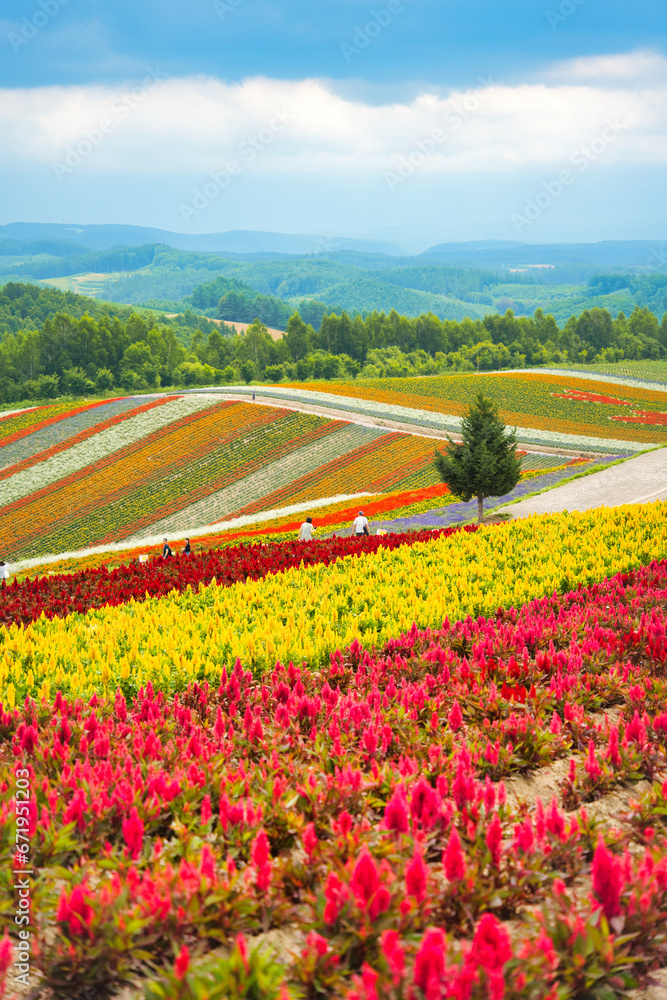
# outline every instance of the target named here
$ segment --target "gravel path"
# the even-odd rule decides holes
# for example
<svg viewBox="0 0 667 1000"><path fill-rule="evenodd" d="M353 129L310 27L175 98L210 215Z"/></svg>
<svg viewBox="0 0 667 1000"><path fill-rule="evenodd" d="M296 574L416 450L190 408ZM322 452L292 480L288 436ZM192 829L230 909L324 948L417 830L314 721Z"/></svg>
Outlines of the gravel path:
<svg viewBox="0 0 667 1000"><path fill-rule="evenodd" d="M638 456L616 465L555 488L544 494L527 499L499 509L516 518L525 517L532 514L542 514L566 511L580 511L603 506L611 507L631 503L649 502L667 499L667 446Z"/></svg>

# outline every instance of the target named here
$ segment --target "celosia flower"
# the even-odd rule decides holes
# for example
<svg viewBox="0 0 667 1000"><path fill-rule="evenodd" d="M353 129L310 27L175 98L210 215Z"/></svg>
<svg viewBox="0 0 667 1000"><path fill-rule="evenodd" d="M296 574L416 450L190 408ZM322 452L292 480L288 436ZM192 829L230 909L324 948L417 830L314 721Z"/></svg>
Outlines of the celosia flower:
<svg viewBox="0 0 667 1000"><path fill-rule="evenodd" d="M312 855L319 841L316 834L314 824L311 822L306 825L303 834L303 842L304 848L310 862L312 859Z"/></svg>
<svg viewBox="0 0 667 1000"><path fill-rule="evenodd" d="M327 879L324 889L324 895L327 902L325 908L323 917L326 924L331 925L335 923L337 919L347 894L346 888L342 882L334 873L330 872Z"/></svg>
<svg viewBox="0 0 667 1000"><path fill-rule="evenodd" d="M512 952L509 936L506 930L492 914L486 913L481 918L476 928L472 943L471 956L479 966L489 973L499 973L506 962L511 958Z"/></svg>
<svg viewBox="0 0 667 1000"><path fill-rule="evenodd" d="M439 1000L442 996L442 988L445 972L446 939L442 930L435 928L430 928L425 934L416 955L413 975L415 984L422 992L427 1000Z"/></svg>
<svg viewBox="0 0 667 1000"><path fill-rule="evenodd" d="M402 977L405 963L405 957L404 950L401 945L398 933L394 930L385 930L381 936L381 951L387 962L392 975L394 985L398 986Z"/></svg>
<svg viewBox="0 0 667 1000"><path fill-rule="evenodd" d="M271 877L270 846L268 838L264 830L260 830L251 843L250 854L250 858L257 871L256 883L259 891L264 892L269 888Z"/></svg>
<svg viewBox="0 0 667 1000"><path fill-rule="evenodd" d="M144 828L144 824L138 814L136 807L133 807L128 817L123 820L122 827L123 836L125 840L131 859L136 860L139 856L143 844Z"/></svg>
<svg viewBox="0 0 667 1000"><path fill-rule="evenodd" d="M398 785L391 798L387 803L384 814L383 823L384 828L399 833L407 833L409 829L409 821L408 806L403 785Z"/></svg>
<svg viewBox="0 0 667 1000"><path fill-rule="evenodd" d="M407 893L415 899L417 904L421 904L426 897L426 892L428 877L428 869L425 864L421 853L415 850L413 857L405 872L406 886Z"/></svg>
<svg viewBox="0 0 667 1000"><path fill-rule="evenodd" d="M594 893L601 904L605 916L610 919L618 915L621 911L621 894L623 886L622 863L608 849L600 835L593 859L592 870L592 881Z"/></svg>
<svg viewBox="0 0 667 1000"><path fill-rule="evenodd" d="M372 921L389 908L390 896L385 886L381 883L377 866L365 844L360 856L353 870L350 887L355 896L358 907L366 912Z"/></svg>
<svg viewBox="0 0 667 1000"><path fill-rule="evenodd" d="M462 849L458 832L456 827L452 826L447 846L443 854L443 863L445 870L445 875L450 882L460 881L465 877L467 870L465 855Z"/></svg>
<svg viewBox="0 0 667 1000"><path fill-rule="evenodd" d="M410 811L414 822L420 824L424 830L429 830L434 824L440 814L440 802L438 794L422 776L418 780L413 787L410 805Z"/></svg>
<svg viewBox="0 0 667 1000"><path fill-rule="evenodd" d="M451 729L456 732L460 729L463 723L463 715L458 700L455 699L452 704L451 708L448 715L448 722Z"/></svg>
<svg viewBox="0 0 667 1000"><path fill-rule="evenodd" d="M174 976L178 981L182 981L186 974L190 964L190 959L188 947L184 945L181 950L174 963Z"/></svg>
<svg viewBox="0 0 667 1000"><path fill-rule="evenodd" d="M497 869L500 865L502 849L502 828L497 811L494 815L487 832L486 841L487 846L491 854L491 859L492 865Z"/></svg>

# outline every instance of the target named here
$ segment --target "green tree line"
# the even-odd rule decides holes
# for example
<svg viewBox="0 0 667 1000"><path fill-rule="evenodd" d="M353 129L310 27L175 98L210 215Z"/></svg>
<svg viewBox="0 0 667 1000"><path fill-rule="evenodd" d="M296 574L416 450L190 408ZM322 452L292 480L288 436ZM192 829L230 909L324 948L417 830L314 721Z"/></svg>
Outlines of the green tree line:
<svg viewBox="0 0 667 1000"><path fill-rule="evenodd" d="M600 309L586 310L560 328L553 318L538 309L533 317L515 317L511 311L477 320L447 321L428 313L411 319L394 312L351 317L346 312L323 314L319 331L296 312L289 317L285 337L274 341L258 316L242 336L232 327L200 317L190 310L170 320L94 303L84 297L12 282L0 290L0 400L4 402L118 390L129 392L181 385L231 384L256 380L271 381L435 374L449 370L490 370L572 362L581 363L667 357L667 314L660 321L649 309L637 307L628 318ZM238 289L228 288L220 299L225 299Z"/></svg>

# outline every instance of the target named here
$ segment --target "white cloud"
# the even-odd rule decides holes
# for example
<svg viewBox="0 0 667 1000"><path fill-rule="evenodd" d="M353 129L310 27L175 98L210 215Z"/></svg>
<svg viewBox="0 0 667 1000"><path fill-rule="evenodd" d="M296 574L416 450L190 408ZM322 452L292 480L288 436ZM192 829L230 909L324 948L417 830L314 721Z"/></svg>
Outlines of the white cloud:
<svg viewBox="0 0 667 1000"><path fill-rule="evenodd" d="M633 52L577 58L557 64L552 70L550 75L564 79L574 79L621 80L636 81L648 79L666 80L667 74L667 58L651 50L638 50Z"/></svg>
<svg viewBox="0 0 667 1000"><path fill-rule="evenodd" d="M99 174L134 175L158 174L197 177L234 162L253 171L317 176L335 173L345 176L379 173L396 168L402 158L425 146L424 171L455 174L556 166L567 161L576 149L594 141L610 121L617 124L618 141L608 144L605 162L667 163L667 60L650 52L582 59L556 67L549 83L526 83L511 87L482 81L477 89L446 94L422 93L410 101L376 105L342 96L329 81L315 79L292 81L252 78L233 85L211 77L163 78L159 72L123 87L79 86L0 90L0 129L4 137L0 159L6 166L63 163L70 147L89 149L82 159L83 169Z"/></svg>

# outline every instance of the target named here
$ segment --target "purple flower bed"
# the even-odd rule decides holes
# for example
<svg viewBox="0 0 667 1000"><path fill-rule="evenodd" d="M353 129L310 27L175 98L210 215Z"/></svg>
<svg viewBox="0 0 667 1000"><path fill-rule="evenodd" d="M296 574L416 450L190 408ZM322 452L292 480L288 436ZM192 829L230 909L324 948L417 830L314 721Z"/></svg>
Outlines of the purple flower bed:
<svg viewBox="0 0 667 1000"><path fill-rule="evenodd" d="M77 435L81 432L120 414L130 411L145 401L145 397L130 397L111 401L106 404L65 418L17 441L0 448L0 467L5 467L34 456Z"/></svg>
<svg viewBox="0 0 667 1000"><path fill-rule="evenodd" d="M433 509L427 512L406 517L372 521L372 530L379 528L394 532L403 532L413 530L424 530L430 528L441 528L472 520L477 518L477 500L467 502L451 503L441 508ZM522 481L506 496L490 498L485 502L485 509L503 505L556 485L563 480L570 478L577 473L576 467L570 467L551 472ZM608 457L602 464L606 465L630 456L626 453ZM335 533L340 536L352 534L351 527Z"/></svg>

